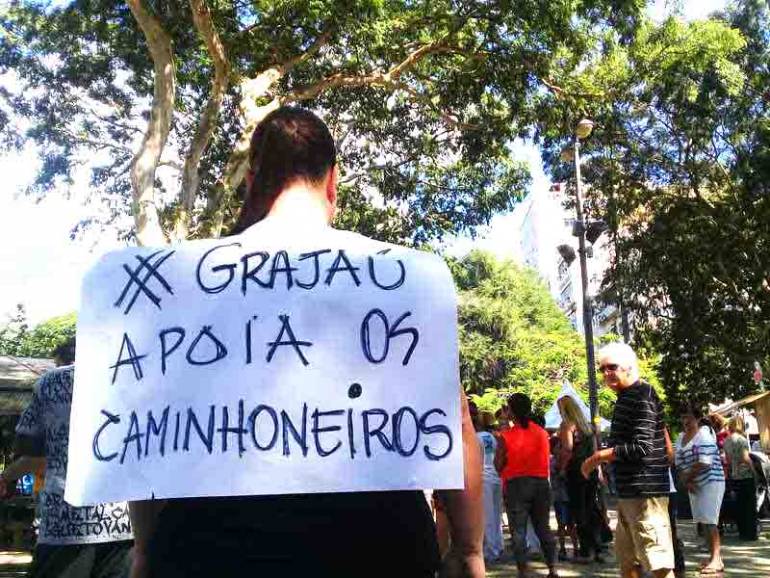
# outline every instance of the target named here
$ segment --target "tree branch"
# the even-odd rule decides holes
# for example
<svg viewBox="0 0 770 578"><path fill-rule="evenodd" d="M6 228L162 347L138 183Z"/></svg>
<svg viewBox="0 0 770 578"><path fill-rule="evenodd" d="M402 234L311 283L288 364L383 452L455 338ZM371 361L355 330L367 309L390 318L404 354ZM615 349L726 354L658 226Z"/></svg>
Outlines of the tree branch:
<svg viewBox="0 0 770 578"><path fill-rule="evenodd" d="M230 67L224 47L214 25L209 8L204 0L190 0L190 6L195 27L205 44L214 66L214 75L211 81L210 93L206 105L201 113L196 131L185 159L182 177L180 212L176 215L172 236L174 240L182 240L188 237L192 210L199 190L199 176L198 171L200 160L207 147L216 128L216 121L219 114L223 98L228 86Z"/></svg>
<svg viewBox="0 0 770 578"><path fill-rule="evenodd" d="M175 99L176 80L171 39L158 18L149 11L142 0L127 0L130 9L145 37L153 61L154 71L154 89L149 122L139 149L131 162L130 170L134 205L137 241L142 245L164 245L166 240L161 227L155 200L154 182L156 169L167 140L170 129Z"/></svg>
<svg viewBox="0 0 770 578"><path fill-rule="evenodd" d="M126 154L132 155L133 151L129 147L111 142L104 141L77 135L69 130L63 129L55 131L64 136L68 142L82 144L97 150L102 150L107 149Z"/></svg>
<svg viewBox="0 0 770 578"><path fill-rule="evenodd" d="M391 67L387 72L364 75L348 75L337 73L320 80L313 84L274 98L266 105L259 106L255 103L267 94L274 84L295 66L309 58L328 42L332 29L328 29L301 55L264 71L254 78L241 82L241 109L245 121L242 133L231 154L215 195L209 199L207 214L214 215L208 231L212 236L218 236L221 230L222 222L220 207L227 202L246 174L251 135L258 124L268 113L282 105L314 98L323 92L335 88L352 88L364 86L375 86L406 91L413 97L435 108L427 97L420 94L403 82L397 82L401 75L414 67L427 56L431 54L457 50L445 44L454 31L434 42L422 45L408 54L405 59ZM441 111L437 111L445 122L460 129L474 128L461 123L450 115Z"/></svg>
<svg viewBox="0 0 770 578"><path fill-rule="evenodd" d="M326 28L304 52L284 62L277 67L280 71L282 76L288 73L296 66L305 62L321 50L320 49L327 45L333 33L333 25L329 24Z"/></svg>
<svg viewBox="0 0 770 578"><path fill-rule="evenodd" d="M255 77L242 80L240 84L241 96L240 109L245 125L231 153L222 176L213 195L208 199L206 213L208 221L205 233L211 236L220 236L224 217L221 207L228 202L246 174L251 136L256 127L263 118L282 104L281 99L275 98L265 105L258 105L259 100L268 94L273 85L293 68L309 59L328 43L333 33L333 24L329 24L318 38L302 53L282 63L265 70Z"/></svg>

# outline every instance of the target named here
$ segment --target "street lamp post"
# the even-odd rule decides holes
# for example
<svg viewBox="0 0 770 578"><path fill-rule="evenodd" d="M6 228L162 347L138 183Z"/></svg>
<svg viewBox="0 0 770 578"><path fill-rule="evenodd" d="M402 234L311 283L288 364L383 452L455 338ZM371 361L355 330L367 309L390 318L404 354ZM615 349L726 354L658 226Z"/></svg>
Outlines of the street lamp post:
<svg viewBox="0 0 770 578"><path fill-rule="evenodd" d="M584 219L580 159L580 140L589 136L593 128L593 122L584 118L578 124L575 131L574 144L574 156L576 189L576 220L575 233L577 234L579 246L579 256L583 305L582 310L587 362L589 393L589 404L591 419L596 438L599 428L598 405L598 394L596 378L594 342L593 335L593 309L589 292L586 245L586 224Z"/></svg>

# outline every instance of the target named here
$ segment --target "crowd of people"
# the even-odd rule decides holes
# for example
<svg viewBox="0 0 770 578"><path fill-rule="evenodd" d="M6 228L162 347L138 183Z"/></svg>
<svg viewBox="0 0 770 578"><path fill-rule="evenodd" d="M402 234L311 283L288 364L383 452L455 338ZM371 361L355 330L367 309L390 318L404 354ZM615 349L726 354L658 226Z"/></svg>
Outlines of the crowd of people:
<svg viewBox="0 0 770 578"><path fill-rule="evenodd" d="M503 516L505 511L510 531L514 558L521 574L526 574L528 553L535 548L541 550L549 569L549 577L557 577L557 560L569 560L565 539L570 538L572 546L572 559L579 563L604 562L602 554L611 538L605 503L600 488L606 481L601 472L593 472L587 477L583 476L580 469L583 462L592 455L594 440L591 426L576 401L569 397L561 397L558 404L562 418L561 427L554 433L547 432L542 416L533 415L531 399L521 392L509 397L505 407L495 414L481 412L472 404L471 412L483 457L484 507L485 520L483 553L488 564L504 559ZM551 504L556 515L557 531L555 536L550 526Z"/></svg>
<svg viewBox="0 0 770 578"><path fill-rule="evenodd" d="M683 569L684 554L676 534L676 480L688 496L693 515L711 551L702 574L722 573L719 526L722 500L728 495L741 539L758 537L753 466L741 419L707 425L699 408L689 407L681 413L682 433L672 442L657 393L640 378L636 356L628 345L616 343L605 346L597 355L605 384L617 394L608 438L602 444L576 399L565 397L557 402L562 420L558 430L548 433L525 393L513 393L497 416L478 411L461 396L465 489L437 492L440 515L447 519L446 535L438 535L422 491L406 491L194 498L110 505L109 532L61 538L62 529L105 510L106 505L82 511L63 502L73 367L69 364L41 378L17 431L21 460L0 475L0 495L5 495L32 460L45 460L46 486L40 538L32 571L33 578L62 576L104 578L141 578L275 576L432 578L440 571L442 577L483 578L486 564L504 557L503 511L508 520L513 556L521 578L528 576L528 549L535 544L542 552L551 578L557 578L559 562L569 559L566 543L569 537L574 561L603 563L607 543L613 539L622 577L639 578L644 570L657 578L669 577ZM334 140L323 122L307 110L283 107L269 114L252 135L245 201L234 234L263 231L287 240L300 231L325 238L336 234L330 227L337 201L337 170ZM606 499L610 485L617 497L617 525L613 536L608 523ZM552 504L558 521L556 535L549 524Z"/></svg>
<svg viewBox="0 0 770 578"><path fill-rule="evenodd" d="M618 497L618 524L614 538L616 552L623 576L636 577L643 568L658 576L683 575L685 567L683 545L677 534L676 522L679 491L685 496L699 533L704 538L709 557L699 570L701 575L719 575L725 570L720 550L720 537L727 523L736 526L740 540L756 540L758 530L755 472L743 419L739 414L729 420L715 414L706 418L700 408L689 405L680 408L681 432L673 443L663 416L661 403L653 388L639 379L637 358L629 346L617 343L605 347L600 354L604 382L618 394L609 438L602 445L577 399L566 395L557 400L561 424L547 432L542 418L532 414L531 400L522 393L513 394L495 415L471 407L484 461L484 559L491 564L504 558L503 510L507 517L514 557L521 576L526 576L529 528L533 528L551 577L556 576L557 548L559 561L605 563L603 554L613 537L606 511L611 477ZM551 505L556 519L556 538L549 524ZM572 542L572 557L568 556L566 541Z"/></svg>

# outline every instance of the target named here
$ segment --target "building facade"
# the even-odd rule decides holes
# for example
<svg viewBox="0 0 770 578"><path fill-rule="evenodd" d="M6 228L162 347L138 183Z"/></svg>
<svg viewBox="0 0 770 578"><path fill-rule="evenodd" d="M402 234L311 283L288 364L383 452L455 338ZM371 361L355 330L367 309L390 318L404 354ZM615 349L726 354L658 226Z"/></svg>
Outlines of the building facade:
<svg viewBox="0 0 770 578"><path fill-rule="evenodd" d="M584 333L580 267L578 255L578 239L571 233L575 221L574 210L566 207L564 187L556 185L550 188L533 188L524 200L514 211L514 240L513 254L516 261L537 271L572 324L580 333ZM605 271L611 265L611 254L608 236L605 232L593 245L587 244L590 249L587 264L589 293L592 297L598 294ZM606 305L594 299L593 324L594 333L597 337L609 333L622 334L620 312L614 305ZM567 245L574 250L575 258L569 263L558 250L561 245Z"/></svg>

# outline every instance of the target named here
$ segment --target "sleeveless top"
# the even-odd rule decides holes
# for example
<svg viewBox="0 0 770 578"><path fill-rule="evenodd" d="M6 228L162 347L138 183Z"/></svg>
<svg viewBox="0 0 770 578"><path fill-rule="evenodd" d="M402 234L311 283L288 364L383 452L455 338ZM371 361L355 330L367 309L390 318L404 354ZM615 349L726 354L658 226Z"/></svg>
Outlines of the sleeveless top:
<svg viewBox="0 0 770 578"><path fill-rule="evenodd" d="M573 448L571 457L566 469L566 475L569 480L574 480L583 481L584 479L580 470L583 462L593 454L593 441L591 435L584 435L580 430L576 428L573 434ZM594 470L592 477L597 475Z"/></svg>

